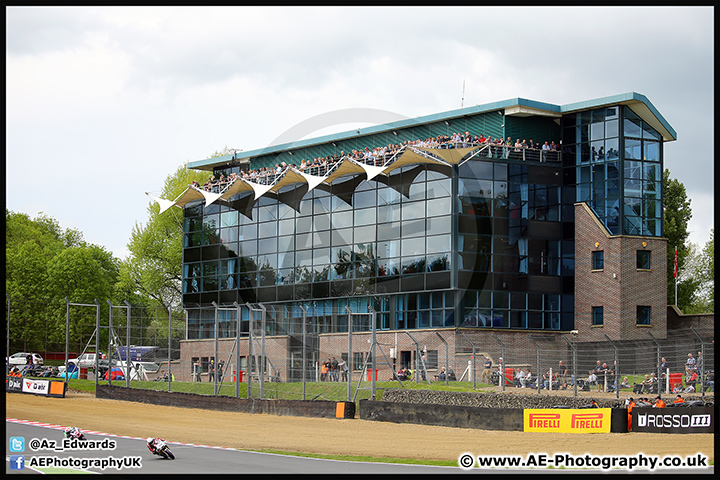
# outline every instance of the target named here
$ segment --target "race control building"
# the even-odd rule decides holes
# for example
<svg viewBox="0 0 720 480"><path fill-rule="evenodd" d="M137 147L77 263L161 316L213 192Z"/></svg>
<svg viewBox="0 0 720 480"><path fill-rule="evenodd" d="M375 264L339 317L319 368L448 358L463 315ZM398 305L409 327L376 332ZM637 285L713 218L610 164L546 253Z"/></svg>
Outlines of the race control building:
<svg viewBox="0 0 720 480"><path fill-rule="evenodd" d="M666 336L666 240L663 236L662 200L663 144L676 139L675 131L646 97L635 92L560 105L517 98L191 162L187 168L207 171L216 181L191 186L175 200L160 200L161 209L182 208L184 225L183 266L183 307L187 313L187 338L182 347L188 362L213 356L216 320L219 338L234 338L236 310L241 318L241 334L248 331L248 321L261 307L269 319L265 334L285 339L287 365L276 366L283 378L293 378L291 360L298 347L293 339L301 317L314 326L316 359L348 353L343 334L348 329L348 312L374 312L378 336L408 331L428 335L445 330L453 338L468 332L492 332L513 345L522 345L529 333L560 334L575 331L578 341L621 340ZM396 357L403 363L411 360L413 348L400 349Z"/></svg>

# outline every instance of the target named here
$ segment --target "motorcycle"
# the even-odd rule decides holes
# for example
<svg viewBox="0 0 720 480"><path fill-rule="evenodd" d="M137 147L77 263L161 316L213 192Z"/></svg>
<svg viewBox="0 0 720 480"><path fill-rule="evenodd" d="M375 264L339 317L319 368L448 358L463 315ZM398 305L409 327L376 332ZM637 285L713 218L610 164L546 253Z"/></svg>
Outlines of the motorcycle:
<svg viewBox="0 0 720 480"><path fill-rule="evenodd" d="M174 454L171 451L169 447L165 441L161 439L158 439L155 444L155 449L153 452L153 454L161 456L165 459L174 460L175 458Z"/></svg>
<svg viewBox="0 0 720 480"><path fill-rule="evenodd" d="M65 434L66 438L68 438L78 440L86 440L86 439L83 433L78 429L74 427L66 430L65 429Z"/></svg>

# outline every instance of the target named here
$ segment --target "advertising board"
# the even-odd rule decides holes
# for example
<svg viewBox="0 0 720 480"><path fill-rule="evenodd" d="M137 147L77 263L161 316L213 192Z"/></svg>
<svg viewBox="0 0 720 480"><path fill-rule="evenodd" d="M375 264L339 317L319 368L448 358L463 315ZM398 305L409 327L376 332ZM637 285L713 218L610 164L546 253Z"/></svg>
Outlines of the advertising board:
<svg viewBox="0 0 720 480"><path fill-rule="evenodd" d="M54 397L65 397L66 389L66 385L63 381L45 380L38 380L19 377L8 377L6 381L6 392L26 393Z"/></svg>
<svg viewBox="0 0 720 480"><path fill-rule="evenodd" d="M586 433L610 433L612 408L592 408L590 409L524 409L524 432Z"/></svg>
<svg viewBox="0 0 720 480"><path fill-rule="evenodd" d="M697 407L655 408L634 408L632 412L632 431L637 432L668 433L714 433L714 407Z"/></svg>

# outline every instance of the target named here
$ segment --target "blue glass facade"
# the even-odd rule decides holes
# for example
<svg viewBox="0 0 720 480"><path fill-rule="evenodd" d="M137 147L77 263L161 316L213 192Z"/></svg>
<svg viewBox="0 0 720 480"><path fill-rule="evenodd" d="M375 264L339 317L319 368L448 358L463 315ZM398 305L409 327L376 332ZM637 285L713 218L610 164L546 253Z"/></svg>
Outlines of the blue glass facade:
<svg viewBox="0 0 720 480"><path fill-rule="evenodd" d="M601 221L612 234L662 236L662 156L662 136L630 108L620 105L616 105L562 116L563 131L564 161L576 178L576 201L588 203Z"/></svg>

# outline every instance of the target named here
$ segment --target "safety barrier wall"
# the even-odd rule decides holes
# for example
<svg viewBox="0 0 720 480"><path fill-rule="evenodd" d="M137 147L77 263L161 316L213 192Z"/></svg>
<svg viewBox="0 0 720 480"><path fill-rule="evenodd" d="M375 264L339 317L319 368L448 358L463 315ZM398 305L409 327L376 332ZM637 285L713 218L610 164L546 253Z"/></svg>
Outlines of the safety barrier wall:
<svg viewBox="0 0 720 480"><path fill-rule="evenodd" d="M101 398L177 407L262 414L261 413L283 416L296 416L326 418L332 418L336 417L337 402L331 401L321 401L242 399L231 397L214 396L177 392L169 392L102 385L98 385L96 392L96 397Z"/></svg>
<svg viewBox="0 0 720 480"><path fill-rule="evenodd" d="M359 415L361 419L397 423L406 423L463 428L473 428L489 430L523 431L523 409L480 408L444 405L382 402L367 400L359 400Z"/></svg>

